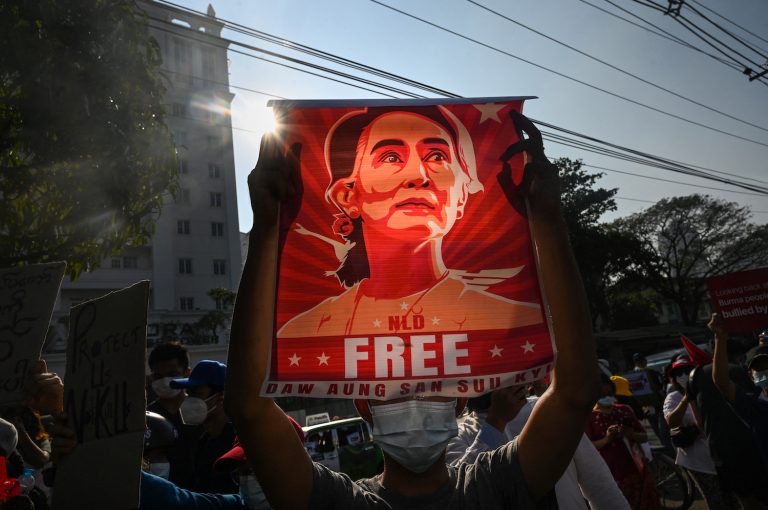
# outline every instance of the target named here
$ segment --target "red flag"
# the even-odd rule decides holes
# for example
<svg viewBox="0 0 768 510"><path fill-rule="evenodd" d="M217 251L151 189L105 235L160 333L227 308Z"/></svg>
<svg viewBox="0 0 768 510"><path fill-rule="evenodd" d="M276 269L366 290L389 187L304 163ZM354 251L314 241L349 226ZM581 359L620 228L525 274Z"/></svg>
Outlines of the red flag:
<svg viewBox="0 0 768 510"><path fill-rule="evenodd" d="M712 363L712 356L698 347L698 346L684 335L680 335L681 342L687 353L691 362L698 366L706 365Z"/></svg>

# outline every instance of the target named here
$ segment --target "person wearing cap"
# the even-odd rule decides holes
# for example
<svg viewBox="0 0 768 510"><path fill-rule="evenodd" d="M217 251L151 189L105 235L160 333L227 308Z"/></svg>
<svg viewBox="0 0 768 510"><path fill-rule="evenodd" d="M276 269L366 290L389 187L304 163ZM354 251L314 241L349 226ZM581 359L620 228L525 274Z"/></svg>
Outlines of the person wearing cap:
<svg viewBox="0 0 768 510"><path fill-rule="evenodd" d="M152 393L158 397L154 400L147 404L147 410L158 414L168 419L176 431L176 439L173 446L168 453L170 468L169 480L182 487L191 486L193 473L193 460L190 456L194 444L202 433L201 426L185 426L181 419L179 409L186 397L186 392L179 388L171 388L170 383L175 379L189 376L191 372L188 350L178 342L167 342L156 345L149 353L148 360L151 381L148 394Z"/></svg>
<svg viewBox="0 0 768 510"><path fill-rule="evenodd" d="M664 418L672 431L672 440L676 450L675 463L688 471L702 494L709 508L736 510L738 505L735 495L723 489L717 475L717 471L702 427L697 416L698 412L694 403L690 402L687 390L690 372L696 367L688 358L678 357L667 370L668 381L673 389L666 396L663 409Z"/></svg>
<svg viewBox="0 0 768 510"><path fill-rule="evenodd" d="M231 474L238 482L240 495L249 510L270 510L271 507L258 480L255 476L238 438L236 438L234 447L229 451L223 455L215 462L214 467L215 471ZM286 415L293 426L299 439L303 444L305 440L305 436L302 428L291 416Z"/></svg>
<svg viewBox="0 0 768 510"><path fill-rule="evenodd" d="M442 509L540 509L557 508L553 488L573 456L598 389L595 347L586 297L570 247L561 208L557 168L544 157L540 132L520 114L514 120L532 137L520 143L531 155L525 171L528 178L515 189L507 167L498 178L508 199L527 197L543 287L549 306L558 353L552 385L539 400L527 426L518 438L491 452L482 453L475 464L449 468L445 462L445 446L457 432L456 418L466 403L453 397L410 397L385 401L356 401L359 414L372 425L375 439L384 451L384 472L376 477L356 482L313 462L300 442L290 432L292 426L272 399L258 395L270 360L270 347L274 335L276 272L280 242L280 225L289 225L302 196L298 145L288 152L275 134L263 137L258 163L249 178L254 224L233 317L229 349L226 405L251 464L273 506L282 509Z"/></svg>
<svg viewBox="0 0 768 510"><path fill-rule="evenodd" d="M631 407L636 416L641 420L644 415L643 410L637 399L631 391L629 381L625 378L618 375L611 375L610 379L614 384L617 403Z"/></svg>
<svg viewBox="0 0 768 510"><path fill-rule="evenodd" d="M235 430L224 410L224 390L227 368L226 364L211 360L202 360L195 365L188 378L173 379L170 383L171 388L185 389L188 396L181 405L179 410L183 424L193 426L202 425L203 433L192 446L193 470L191 483L187 488L198 492L231 494L238 492L238 487L228 475L215 472L212 467L215 461L234 446Z"/></svg>
<svg viewBox="0 0 768 510"><path fill-rule="evenodd" d="M764 401L768 401L768 345L760 345L748 354L747 361L747 368L754 383L760 390L758 398Z"/></svg>

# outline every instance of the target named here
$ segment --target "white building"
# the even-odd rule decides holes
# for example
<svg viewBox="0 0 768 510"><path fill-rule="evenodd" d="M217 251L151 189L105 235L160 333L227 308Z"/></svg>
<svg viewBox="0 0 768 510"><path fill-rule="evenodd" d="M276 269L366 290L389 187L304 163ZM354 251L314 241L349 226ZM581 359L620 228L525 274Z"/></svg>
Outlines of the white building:
<svg viewBox="0 0 768 510"><path fill-rule="evenodd" d="M83 275L74 283L65 279L52 321L55 333L46 343L45 356L63 373L63 354L66 344L66 325L61 319L67 317L71 306L145 279L152 282L149 310L148 344L167 339L179 339L192 345L191 351L205 351L205 357L225 359L227 332L222 331L217 338L196 334L190 325L218 305L206 293L211 289L220 287L232 290L237 288L242 267L230 109L233 97L228 84L227 43L219 38L224 23L217 21L212 6L208 7L208 16L200 16L153 2L143 2L139 5L147 11L151 34L159 43L163 56L162 72L166 77L167 124L172 132L178 149L180 190L175 200L169 196L157 221L156 233L148 246L127 248L121 255L105 259L99 269Z"/></svg>

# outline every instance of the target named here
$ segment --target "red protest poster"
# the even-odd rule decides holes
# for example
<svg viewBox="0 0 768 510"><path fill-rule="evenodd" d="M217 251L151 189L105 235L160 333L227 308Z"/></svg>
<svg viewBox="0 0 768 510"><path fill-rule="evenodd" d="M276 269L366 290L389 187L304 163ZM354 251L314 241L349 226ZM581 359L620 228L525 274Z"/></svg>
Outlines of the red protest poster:
<svg viewBox="0 0 768 510"><path fill-rule="evenodd" d="M732 332L746 332L768 327L768 268L761 268L752 270L739 272L708 278L706 282L714 309L723 318L726 328Z"/></svg>
<svg viewBox="0 0 768 510"><path fill-rule="evenodd" d="M504 385L528 382L543 377L552 366L553 346L539 284L525 202L510 183L509 200L496 179L504 166L499 157L520 138L509 112L521 110L525 98L490 98L466 100L378 101L271 101L288 147L301 143L302 202L297 216L281 218L284 238L279 265L275 331L269 375L262 388L262 395L390 399L414 394L456 396L473 396ZM507 161L513 182L521 182L524 154L518 153Z"/></svg>

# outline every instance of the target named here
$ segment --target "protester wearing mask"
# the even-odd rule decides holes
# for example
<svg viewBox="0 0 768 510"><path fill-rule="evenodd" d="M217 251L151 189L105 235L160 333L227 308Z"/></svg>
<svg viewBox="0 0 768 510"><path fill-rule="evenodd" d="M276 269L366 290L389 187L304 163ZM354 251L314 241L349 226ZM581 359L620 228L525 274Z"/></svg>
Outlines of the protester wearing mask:
<svg viewBox="0 0 768 510"><path fill-rule="evenodd" d="M725 489L735 492L744 509L768 508L768 407L768 402L759 398L762 391L754 385L744 366L737 363L743 351L730 337L721 317L715 313L707 325L714 334L714 355L711 367L698 368L692 373L688 388L690 396L696 399L721 484ZM747 361L754 362L755 355Z"/></svg>
<svg viewBox="0 0 768 510"><path fill-rule="evenodd" d="M758 398L764 401L768 401L768 345L761 345L749 352L747 359L747 368L754 383L760 390Z"/></svg>
<svg viewBox="0 0 768 510"><path fill-rule="evenodd" d="M247 460L245 453L238 439L236 439L234 448L218 459L214 465L215 470L228 473L236 479L240 488L239 493L245 504L249 510L270 510L271 507L258 480L255 476L251 467ZM305 440L304 432L299 424L292 417L287 416L294 428L299 439L303 444Z"/></svg>
<svg viewBox="0 0 768 510"><path fill-rule="evenodd" d="M495 449L519 435L530 417L538 397L525 397L525 385L497 390L487 395L487 403L482 411L475 411L464 420L464 426L459 425L459 436L449 443L446 458L450 464L473 463L481 452ZM589 439L584 434L565 472L555 485L556 499L560 510L630 510L629 504L617 486L606 464Z"/></svg>
<svg viewBox="0 0 768 510"><path fill-rule="evenodd" d="M291 424L273 400L258 395L269 361L270 346L274 335L275 273L280 236L279 224L291 225L290 213L302 198L297 146L287 155L276 135L266 135L262 142L258 164L249 177L254 226L232 321L226 403L238 429L244 450L269 499L275 508L314 509L416 508L449 510L453 509L556 508L553 487L567 466L582 435L585 422L597 393L597 362L591 330L591 321L582 284L570 248L562 214L557 168L544 157L540 133L524 116L515 114L514 120L531 138L517 144L529 151L523 184L515 189L507 166L498 177L508 200L527 198L543 288L548 301L558 353L552 385L539 400L529 422L517 439L491 452L482 453L475 464L449 468L444 461L445 445L457 431L455 419L464 403L451 398L411 398L384 402L364 401L357 406L364 418L372 423L380 445L387 446L383 473L375 478L355 482L312 461L303 446L290 432ZM278 223L278 210L285 214Z"/></svg>
<svg viewBox="0 0 768 510"><path fill-rule="evenodd" d="M168 453L170 468L169 480L182 487L191 487L193 478L193 459L191 455L197 440L203 432L201 426L184 426L180 417L179 409L186 397L186 393L183 389L171 388L169 383L174 379L190 376L189 358L187 348L176 342L166 342L155 346L150 352L148 358L151 383L148 392L156 395L157 399L148 404L147 410L158 414L168 419L176 431L176 439L173 446Z"/></svg>
<svg viewBox="0 0 768 510"><path fill-rule="evenodd" d="M676 450L675 463L689 472L703 496L709 508L735 509L739 507L734 495L724 492L717 477L716 469L702 428L687 394L687 387L690 373L696 366L686 358L678 358L668 369L668 379L672 389L668 394L664 403L664 417L672 432L672 440Z"/></svg>
<svg viewBox="0 0 768 510"><path fill-rule="evenodd" d="M193 474L190 489L199 492L228 493L236 493L239 489L230 476L213 471L213 465L216 460L234 446L235 430L224 410L223 403L227 366L221 362L209 360L202 360L193 369L189 377L171 381L170 386L175 389L186 389L188 395L179 408L181 419L185 425L201 425L204 432L193 446Z"/></svg>
<svg viewBox="0 0 768 510"><path fill-rule="evenodd" d="M165 453L174 440L174 429L171 423L163 417L155 413L147 412L146 417L147 428L145 432L143 469L141 473L140 488L140 504L138 510L248 510L240 494L209 494L195 492L178 487L163 476L168 470ZM75 432L69 425L66 416L59 418L53 437L53 454L56 461L64 456L71 454L78 445Z"/></svg>
<svg viewBox="0 0 768 510"><path fill-rule="evenodd" d="M643 453L640 444L647 441L647 435L642 425L630 407L617 403L614 382L603 376L602 395L595 405L585 433L603 457L620 489L634 510L653 510L661 508L655 488L655 482L648 466L648 462Z"/></svg>

